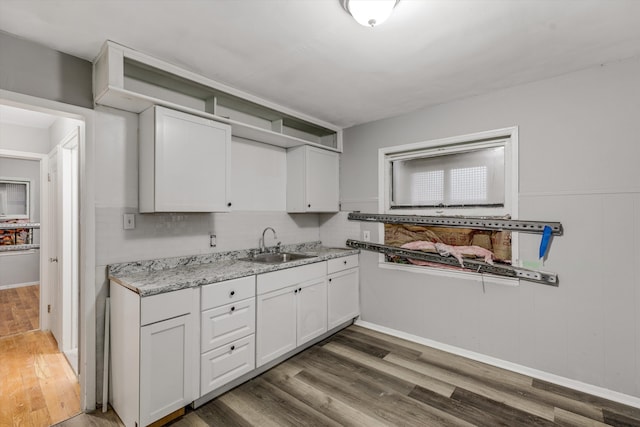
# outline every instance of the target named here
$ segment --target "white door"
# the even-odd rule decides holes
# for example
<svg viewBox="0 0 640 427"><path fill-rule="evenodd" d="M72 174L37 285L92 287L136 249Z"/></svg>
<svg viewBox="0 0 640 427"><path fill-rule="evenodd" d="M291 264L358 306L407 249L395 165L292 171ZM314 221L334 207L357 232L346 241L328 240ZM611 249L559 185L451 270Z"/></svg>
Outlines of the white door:
<svg viewBox="0 0 640 427"><path fill-rule="evenodd" d="M328 329L331 329L359 315L359 272L358 268L354 268L330 275L328 281Z"/></svg>
<svg viewBox="0 0 640 427"><path fill-rule="evenodd" d="M296 348L296 299L298 286L293 286L257 296L257 317L256 322L257 326L256 339L256 366L258 367Z"/></svg>
<svg viewBox="0 0 640 427"><path fill-rule="evenodd" d="M59 349L62 350L63 334L62 328L61 303L59 258L61 258L61 241L60 237L62 226L59 213L60 209L60 199L58 169L59 151L56 147L49 155L48 186L48 198L49 204L48 208L49 224L47 232L49 237L47 283L48 281L48 289L46 293L48 296L47 311L49 316L49 325L52 333L58 343Z"/></svg>
<svg viewBox="0 0 640 427"><path fill-rule="evenodd" d="M231 128L228 125L164 108L156 107L155 195L156 211L172 212L199 211L206 212L229 211L228 203L230 167Z"/></svg>
<svg viewBox="0 0 640 427"><path fill-rule="evenodd" d="M151 324L140 329L140 425L145 426L185 406L195 399L193 391L194 373L192 369L196 355L196 344L192 327L192 315L186 315Z"/></svg>
<svg viewBox="0 0 640 427"><path fill-rule="evenodd" d="M298 286L297 301L297 345L299 346L327 331L327 286L325 277L308 282Z"/></svg>
<svg viewBox="0 0 640 427"><path fill-rule="evenodd" d="M337 212L339 208L339 158L338 153L312 147L307 147L305 163L306 167L306 188L307 210L314 212Z"/></svg>

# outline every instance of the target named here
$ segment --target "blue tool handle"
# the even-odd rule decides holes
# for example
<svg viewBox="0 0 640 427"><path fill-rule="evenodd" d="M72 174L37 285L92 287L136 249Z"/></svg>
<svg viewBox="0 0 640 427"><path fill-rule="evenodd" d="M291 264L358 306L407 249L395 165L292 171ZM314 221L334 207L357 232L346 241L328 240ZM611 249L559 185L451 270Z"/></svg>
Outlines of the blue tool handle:
<svg viewBox="0 0 640 427"><path fill-rule="evenodd" d="M552 227L545 225L543 230L542 237L539 250L539 259L543 259L546 254L547 253L551 238L552 234Z"/></svg>

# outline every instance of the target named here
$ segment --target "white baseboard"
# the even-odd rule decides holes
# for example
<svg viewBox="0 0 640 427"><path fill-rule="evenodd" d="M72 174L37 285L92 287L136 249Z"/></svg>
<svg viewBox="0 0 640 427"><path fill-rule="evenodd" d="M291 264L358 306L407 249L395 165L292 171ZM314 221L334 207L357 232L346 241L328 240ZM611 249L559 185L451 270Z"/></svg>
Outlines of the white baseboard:
<svg viewBox="0 0 640 427"><path fill-rule="evenodd" d="M39 284L39 280L38 282L30 282L14 284L4 285L0 285L0 290L16 288L30 286Z"/></svg>
<svg viewBox="0 0 640 427"><path fill-rule="evenodd" d="M525 375L596 396L607 399L633 407L640 408L640 398L564 377L524 366L482 354L414 335L361 320L357 320L355 324L362 327L370 329L440 350L497 367Z"/></svg>

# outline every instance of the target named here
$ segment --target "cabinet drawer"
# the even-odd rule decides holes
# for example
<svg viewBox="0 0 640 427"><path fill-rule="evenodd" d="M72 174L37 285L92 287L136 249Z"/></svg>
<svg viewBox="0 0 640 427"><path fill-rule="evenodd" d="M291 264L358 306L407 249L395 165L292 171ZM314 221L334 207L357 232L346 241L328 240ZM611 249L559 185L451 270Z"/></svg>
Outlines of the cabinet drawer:
<svg viewBox="0 0 640 427"><path fill-rule="evenodd" d="M141 326L172 318L193 312L197 310L196 302L197 289L190 288L141 298L140 306Z"/></svg>
<svg viewBox="0 0 640 427"><path fill-rule="evenodd" d="M201 287L201 309L204 310L228 304L232 302L238 301L255 296L255 276L248 276L211 284Z"/></svg>
<svg viewBox="0 0 640 427"><path fill-rule="evenodd" d="M231 342L255 332L255 298L250 298L245 300L212 309L202 312L201 319L201 352L205 352Z"/></svg>
<svg viewBox="0 0 640 427"><path fill-rule="evenodd" d="M326 261L286 269L257 275L257 293L258 295L273 291L310 280L326 275Z"/></svg>
<svg viewBox="0 0 640 427"><path fill-rule="evenodd" d="M201 356L201 373L200 392L201 396L206 394L218 388L252 370L255 368L255 335L251 335L215 349Z"/></svg>
<svg viewBox="0 0 640 427"><path fill-rule="evenodd" d="M330 274L347 269L353 268L358 266L358 255L351 255L349 256L331 259L327 261L328 265L328 274Z"/></svg>

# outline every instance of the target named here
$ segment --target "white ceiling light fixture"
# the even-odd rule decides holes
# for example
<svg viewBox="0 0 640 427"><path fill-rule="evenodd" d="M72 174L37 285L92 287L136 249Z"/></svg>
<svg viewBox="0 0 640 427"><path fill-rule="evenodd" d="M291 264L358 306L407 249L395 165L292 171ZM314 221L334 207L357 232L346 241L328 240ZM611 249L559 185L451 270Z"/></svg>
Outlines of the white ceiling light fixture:
<svg viewBox="0 0 640 427"><path fill-rule="evenodd" d="M361 25L369 27L374 27L383 23L388 19L399 0L341 0L342 5L345 10L350 13L355 20Z"/></svg>

